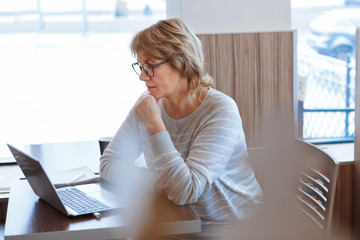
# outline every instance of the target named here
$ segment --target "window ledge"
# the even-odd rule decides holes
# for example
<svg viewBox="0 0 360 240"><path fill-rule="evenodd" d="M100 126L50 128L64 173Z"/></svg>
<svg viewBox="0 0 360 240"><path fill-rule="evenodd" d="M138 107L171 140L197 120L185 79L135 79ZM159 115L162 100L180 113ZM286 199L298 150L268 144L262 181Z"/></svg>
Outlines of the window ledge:
<svg viewBox="0 0 360 240"><path fill-rule="evenodd" d="M334 158L341 164L351 163L354 162L354 144L353 142L350 142L346 143L336 143L318 144L314 144L322 150L327 153Z"/></svg>

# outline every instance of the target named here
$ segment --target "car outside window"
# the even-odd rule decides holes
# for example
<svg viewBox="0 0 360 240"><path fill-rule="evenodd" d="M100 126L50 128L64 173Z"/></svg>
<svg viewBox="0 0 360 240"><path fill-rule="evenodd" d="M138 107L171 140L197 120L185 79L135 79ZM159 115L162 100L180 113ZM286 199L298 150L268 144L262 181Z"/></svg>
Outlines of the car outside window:
<svg viewBox="0 0 360 240"><path fill-rule="evenodd" d="M327 1L310 1L292 0L292 16L293 28L298 29L298 40L297 55L299 92L301 92L301 100L299 97L299 110L298 114L299 118L299 137L315 142L334 142L353 141L354 135L355 80L355 59L354 55L356 26L360 23L360 6L353 3L335 0Z"/></svg>

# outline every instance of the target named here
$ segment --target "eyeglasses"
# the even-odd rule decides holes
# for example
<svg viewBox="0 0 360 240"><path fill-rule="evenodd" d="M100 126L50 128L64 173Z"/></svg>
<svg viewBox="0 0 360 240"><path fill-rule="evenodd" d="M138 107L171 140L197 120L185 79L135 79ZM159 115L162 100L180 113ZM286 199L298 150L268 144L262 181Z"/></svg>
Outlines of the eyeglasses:
<svg viewBox="0 0 360 240"><path fill-rule="evenodd" d="M167 60L166 60L162 62L154 65L147 63L142 64L138 62L132 63L132 67L137 74L138 75L140 75L142 71L143 70L149 77L153 77L154 75L154 69L159 66L169 61Z"/></svg>

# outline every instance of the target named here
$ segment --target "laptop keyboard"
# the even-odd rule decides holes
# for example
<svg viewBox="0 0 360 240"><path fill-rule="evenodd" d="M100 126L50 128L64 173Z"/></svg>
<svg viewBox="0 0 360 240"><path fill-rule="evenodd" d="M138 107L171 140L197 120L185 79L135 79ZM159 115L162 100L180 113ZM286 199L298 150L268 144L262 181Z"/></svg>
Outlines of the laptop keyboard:
<svg viewBox="0 0 360 240"><path fill-rule="evenodd" d="M95 199L88 196L88 195L76 188L68 188L64 189L58 189L57 191L61 199L64 204L65 205L76 211L76 212L80 214L84 214L102 211L106 210L110 208L109 206Z"/></svg>

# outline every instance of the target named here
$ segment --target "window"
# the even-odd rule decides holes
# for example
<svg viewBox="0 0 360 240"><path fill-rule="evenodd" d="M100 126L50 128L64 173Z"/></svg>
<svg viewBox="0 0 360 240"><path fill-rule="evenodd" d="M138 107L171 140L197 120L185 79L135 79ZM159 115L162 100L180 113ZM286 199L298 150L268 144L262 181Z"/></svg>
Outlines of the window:
<svg viewBox="0 0 360 240"><path fill-rule="evenodd" d="M0 62L1 66L0 77L1 81L0 94L1 117L0 132L0 157L11 156L5 143L11 143L17 146L34 143L86 140L95 140L100 137L113 135L142 91L146 90L145 86L131 68L131 63L135 61L129 50L129 43L134 33L165 17L166 13L166 1L125 0L37 0L8 0L0 2Z"/></svg>
<svg viewBox="0 0 360 240"><path fill-rule="evenodd" d="M360 21L360 4L355 1L333 0L319 0L315 1L305 0L292 0L292 20L293 28L298 30L297 62L299 90L299 113L299 136L313 142L336 142L353 141L354 135L355 80L355 59L354 55L356 26Z"/></svg>

